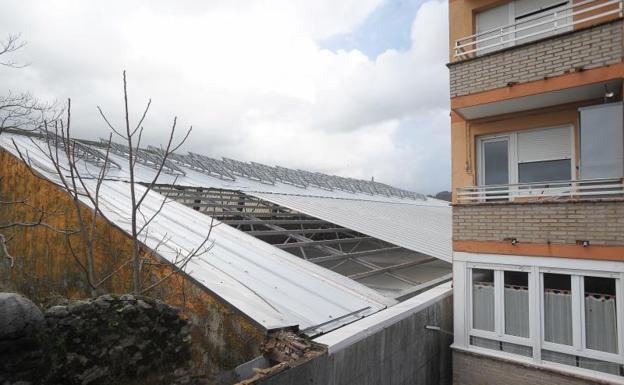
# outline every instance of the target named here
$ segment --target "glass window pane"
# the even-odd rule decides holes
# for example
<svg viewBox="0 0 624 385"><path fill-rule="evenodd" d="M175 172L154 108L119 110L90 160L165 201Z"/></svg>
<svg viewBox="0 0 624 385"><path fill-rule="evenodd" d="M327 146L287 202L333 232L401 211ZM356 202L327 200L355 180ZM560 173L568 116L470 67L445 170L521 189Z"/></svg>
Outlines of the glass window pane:
<svg viewBox="0 0 624 385"><path fill-rule="evenodd" d="M522 337L529 337L529 307L528 272L520 272L504 271L504 296L505 318L505 334Z"/></svg>
<svg viewBox="0 0 624 385"><path fill-rule="evenodd" d="M508 140L484 141L483 143L484 179L484 185L501 184L508 184L509 182L508 147Z"/></svg>
<svg viewBox="0 0 624 385"><path fill-rule="evenodd" d="M478 269L472 269L473 299L473 328L488 331L495 331L495 326L494 321L495 317L494 310L494 270Z"/></svg>
<svg viewBox="0 0 624 385"><path fill-rule="evenodd" d="M572 310L571 279L571 275L543 273L544 289L544 337L545 341L561 344L569 345L573 345L572 328Z"/></svg>
<svg viewBox="0 0 624 385"><path fill-rule="evenodd" d="M518 179L520 183L528 183L554 181L566 181L571 180L571 160L567 159L562 159L560 160L538 161L534 162L520 163L518 165Z"/></svg>
<svg viewBox="0 0 624 385"><path fill-rule="evenodd" d="M616 280L612 278L591 277L587 276L584 280L585 321L586 341L586 348L613 353L618 353L616 298Z"/></svg>

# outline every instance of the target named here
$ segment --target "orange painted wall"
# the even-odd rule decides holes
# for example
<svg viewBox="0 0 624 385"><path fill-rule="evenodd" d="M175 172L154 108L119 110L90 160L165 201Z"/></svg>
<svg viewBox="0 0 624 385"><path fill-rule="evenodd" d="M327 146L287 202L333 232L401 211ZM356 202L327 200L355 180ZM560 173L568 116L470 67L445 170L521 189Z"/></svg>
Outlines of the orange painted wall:
<svg viewBox="0 0 624 385"><path fill-rule="evenodd" d="M200 285L183 275L174 276L146 294L182 309L184 314L193 321L193 355L196 373L202 373L230 369L257 356L265 334L264 330ZM15 289L38 301L57 296L83 298L91 295L83 272L72 256L68 246L70 242L81 256L80 243L77 235L66 236L42 226L32 227L15 227L1 231L9 239L8 250L15 258L14 266L10 268L7 260L0 260L0 289ZM23 162L4 150L0 150L0 198L4 201L25 201L31 206L44 209L54 215L46 215L45 222L58 229L77 229L76 213L68 195L52 183L33 176ZM96 270L101 278L115 269L131 255L131 240L125 233L102 218L97 219ZM30 222L35 221L39 214L25 204L0 204L0 224L11 221ZM114 293L126 293L131 291L131 269L129 264L112 277L100 291ZM151 257L152 264L143 277L146 282L154 282L169 270L158 258ZM91 213L90 209L84 207L85 213Z"/></svg>
<svg viewBox="0 0 624 385"><path fill-rule="evenodd" d="M507 0L449 0L449 62L455 61L454 52L455 43L458 39L469 36L475 33L476 29L475 16L478 12L507 2Z"/></svg>

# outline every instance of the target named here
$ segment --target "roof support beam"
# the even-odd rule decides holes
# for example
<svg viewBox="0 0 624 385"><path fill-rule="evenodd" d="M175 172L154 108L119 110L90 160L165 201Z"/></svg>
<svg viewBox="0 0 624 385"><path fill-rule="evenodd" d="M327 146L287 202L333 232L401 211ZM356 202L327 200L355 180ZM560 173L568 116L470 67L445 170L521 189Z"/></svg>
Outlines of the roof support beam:
<svg viewBox="0 0 624 385"><path fill-rule="evenodd" d="M277 244L273 246L283 249L306 247L320 245L324 245L346 243L350 243L363 241L368 240L372 240L372 237L365 236L365 237L339 238L338 239L302 241L293 243Z"/></svg>
<svg viewBox="0 0 624 385"><path fill-rule="evenodd" d="M452 273L450 273L434 279L433 279L416 286L394 298L399 301L402 301L419 294L426 290L427 290L433 287L451 280L452 278Z"/></svg>
<svg viewBox="0 0 624 385"><path fill-rule="evenodd" d="M279 235L302 234L311 234L332 233L336 233L351 232L352 230L344 228L315 228L313 229L283 229L267 230L247 231L246 233L253 236L262 236ZM262 225L271 226L268 224L264 224Z"/></svg>
<svg viewBox="0 0 624 385"><path fill-rule="evenodd" d="M328 222L323 220L317 219L291 219L293 220L285 219L275 219L241 220L228 220L226 219L222 221L229 225L235 226L238 225L263 224L273 224L277 225L292 224L304 224L331 224Z"/></svg>
<svg viewBox="0 0 624 385"><path fill-rule="evenodd" d="M317 263L329 261L334 261L346 259L356 257L372 255L385 253L386 252L398 250L403 248L397 246L390 247L370 250L356 252L350 253L342 253L344 254L313 258L309 260L312 262Z"/></svg>
<svg viewBox="0 0 624 385"><path fill-rule="evenodd" d="M437 258L431 257L420 260L412 261L390 266L375 269L370 271L349 275L349 278L356 280L383 273L397 270L414 266L424 264L437 260Z"/></svg>

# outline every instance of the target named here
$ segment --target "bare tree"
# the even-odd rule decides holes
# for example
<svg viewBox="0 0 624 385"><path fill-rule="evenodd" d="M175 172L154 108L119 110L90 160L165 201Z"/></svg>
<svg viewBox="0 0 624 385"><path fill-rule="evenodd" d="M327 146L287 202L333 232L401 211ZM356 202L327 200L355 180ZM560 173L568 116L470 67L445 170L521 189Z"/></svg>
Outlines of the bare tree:
<svg viewBox="0 0 624 385"><path fill-rule="evenodd" d="M169 137L165 145L161 147L159 154L160 163L156 165L156 172L151 181L144 184L146 189L138 195L136 189L135 167L139 157L141 141L144 130L143 123L149 111L151 104L151 98L147 103L136 125L130 125L130 113L128 105L128 98L126 72L123 70L124 119L123 130L115 128L101 108L97 107L100 114L110 129L125 142L128 150L128 164L131 206L131 235L133 243L132 257L133 273L132 281L133 285L133 290L136 294L143 292L141 276L142 266L140 257L141 247L139 236L145 231L147 227L160 212L167 199L166 195L159 209L150 218L145 218L141 226L138 222L138 215L141 215L141 206L157 182L164 169L171 154L181 147L190 135L192 128L191 126L178 142L174 143L178 117L174 117L169 133ZM199 247L182 259L181 264L186 266L193 255L198 253L201 248L207 243L213 226L211 225L207 236Z"/></svg>
<svg viewBox="0 0 624 385"><path fill-rule="evenodd" d="M16 92L9 90L5 94L0 96L0 133L7 129L30 130L36 130L41 128L44 121L50 121L58 119L63 111L58 109L55 102L43 102L28 92ZM12 69L19 69L28 66L12 59L12 54L24 47L27 44L22 39L20 34L10 34L5 39L0 41L0 67Z"/></svg>
<svg viewBox="0 0 624 385"><path fill-rule="evenodd" d="M27 44L21 38L21 34L17 33L18 34L9 34L4 40L0 41L0 57L5 57L2 59L0 59L0 65L7 67L16 68L22 68L26 66L26 64L20 64L13 60L8 59L4 59L7 55L17 51Z"/></svg>
<svg viewBox="0 0 624 385"><path fill-rule="evenodd" d="M49 124L45 121L43 131L44 145L32 141L51 162L54 174L62 186L70 195L79 227L78 233L84 254L74 247L68 233L68 244L73 257L83 271L93 295L107 281L129 264L132 266L132 286L134 294L141 294L154 288L180 271L184 271L191 260L209 251L212 245L209 240L213 225L211 224L204 239L196 248L186 251L178 250L169 262L162 264L153 261L160 247L169 241L170 237L166 234L149 250L142 247L148 237L149 226L160 213L165 205L170 201L166 195L162 197L158 209L147 215L142 211L142 206L163 172L171 154L180 147L189 136L191 129L187 130L180 142L174 143L177 119L174 118L166 145L151 153L155 162L155 174L150 181L141 181L143 192L138 192L135 170L137 163L146 150L140 148L141 140L144 129L142 125L151 104L150 99L135 127L130 126L126 75L124 70L123 76L125 116L124 130L118 130L110 122L99 106L98 110L112 132L98 151L74 139L71 135L71 100L67 101L66 120L58 120ZM122 138L125 144L121 145L127 153L131 207L129 207L131 227L130 232L132 243L132 254L109 272L95 272L95 245L98 241L97 224L98 216L105 217L100 207L102 185L111 166L119 166L110 159L111 146L121 146L112 142L113 133ZM149 274L144 274L144 266L155 267L168 267L169 271L160 275L151 282L147 281ZM32 168L36 168L29 155L21 152L18 145L14 144L20 157ZM86 158L98 166L97 172L93 173L82 164ZM83 202L87 202L92 210L88 212L84 210Z"/></svg>
<svg viewBox="0 0 624 385"><path fill-rule="evenodd" d="M14 93L9 89L5 95L0 96L0 135L5 129L35 130L41 127L41 123L48 117L55 117L60 113L56 108L55 103L43 103L29 93ZM57 228L49 225L46 221L50 216L60 214L36 207L23 200L8 201L0 199L0 206L22 205L32 212L33 221L28 221L17 219L6 220L0 221L0 231L4 231L0 236L0 260L5 259L10 261L9 267L13 267L14 260L7 248L7 243L13 238L5 236L4 232L17 228L29 228L42 226L56 232L67 233L72 231ZM10 34L5 39L0 41L0 67L7 67L12 69L25 67L25 64L20 64L10 58L12 54L26 45L19 34Z"/></svg>

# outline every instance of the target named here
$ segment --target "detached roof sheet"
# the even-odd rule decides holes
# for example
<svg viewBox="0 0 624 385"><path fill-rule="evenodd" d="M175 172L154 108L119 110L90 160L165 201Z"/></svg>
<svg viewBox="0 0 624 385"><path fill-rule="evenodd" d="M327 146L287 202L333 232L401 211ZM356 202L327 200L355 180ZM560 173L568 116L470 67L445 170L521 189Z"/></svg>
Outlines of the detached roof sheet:
<svg viewBox="0 0 624 385"><path fill-rule="evenodd" d="M188 274L267 329L298 325L302 329L331 322L314 332L331 330L356 318L342 316L359 311L358 317L373 313L396 302L353 280L306 261L226 225L214 227L211 237L215 244L209 253L189 266ZM224 179L182 166L176 165L184 173L176 175L162 173L157 183L178 186L236 190L351 229L399 246L448 261L451 259L451 209L449 203L429 198L423 200L336 190L331 191L310 185L305 188L276 181L273 185L238 176L233 180ZM165 235L168 240L157 252L171 261L179 250L186 251L196 248L205 237L211 218L178 203L166 203L160 215L149 225L149 237L143 242L153 249ZM129 197L127 159L112 153L109 158L121 167L109 167L102 188L102 209L109 219L125 231L130 231ZM16 155L13 140L23 153L27 153L38 172L55 182L52 165L40 148L46 145L42 140L4 132L0 137L0 145ZM137 164L135 170L136 182L151 182L157 171L147 165ZM146 215L159 206L164 196L151 192L143 207ZM81 162L82 176L98 174L100 168L88 162Z"/></svg>
<svg viewBox="0 0 624 385"><path fill-rule="evenodd" d="M408 204L401 202L356 200L352 199L332 199L308 196L253 192L249 194L274 203L339 225L402 247L450 262L452 253L451 234L452 219L450 206L446 204L421 202L412 202Z"/></svg>
<svg viewBox="0 0 624 385"><path fill-rule="evenodd" d="M352 280L324 268L310 263L226 225L219 225L213 228L210 238L215 244L206 254L193 260L187 267L188 274L216 294L267 329L295 326L304 329L325 323L324 326L314 330L314 334L334 329L364 315L370 314L397 303L382 296L375 291ZM167 239L158 247L157 254L170 261L174 260L176 255L197 248L205 238L212 218L176 202L168 202L157 217L150 223L146 232L147 238L141 240L153 250L162 240ZM101 208L106 217L126 232L130 232L130 192L128 183L114 180L105 180L101 187L100 202ZM27 137L3 133L0 137L0 145L17 156L12 139L24 154L28 153L31 163L38 172L53 182L58 183L49 160ZM158 210L164 197L158 193L150 192L142 207L142 211L146 218ZM95 179L85 181L89 190L94 190ZM346 315L357 312L357 316L342 318ZM145 188L139 185L137 189L141 192Z"/></svg>

